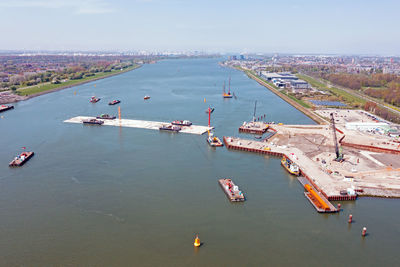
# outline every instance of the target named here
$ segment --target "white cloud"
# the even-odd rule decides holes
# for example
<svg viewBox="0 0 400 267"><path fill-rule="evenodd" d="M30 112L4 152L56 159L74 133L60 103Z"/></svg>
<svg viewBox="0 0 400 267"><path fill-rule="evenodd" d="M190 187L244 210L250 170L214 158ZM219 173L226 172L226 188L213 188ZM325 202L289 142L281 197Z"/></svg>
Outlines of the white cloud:
<svg viewBox="0 0 400 267"><path fill-rule="evenodd" d="M67 8L71 8L75 13L80 14L99 14L110 13L115 11L107 1L101 0L30 0L2 0L0 3L0 7L26 8L32 7L41 8L49 8L56 9Z"/></svg>

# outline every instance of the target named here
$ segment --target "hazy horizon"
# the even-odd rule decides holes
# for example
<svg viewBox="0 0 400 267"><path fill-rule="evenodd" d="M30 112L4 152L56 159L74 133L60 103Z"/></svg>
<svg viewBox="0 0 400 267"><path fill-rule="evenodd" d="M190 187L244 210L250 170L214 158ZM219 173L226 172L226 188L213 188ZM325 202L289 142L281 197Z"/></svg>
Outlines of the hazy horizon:
<svg viewBox="0 0 400 267"><path fill-rule="evenodd" d="M399 28L400 20L396 13L400 6L399 2L392 0L385 0L378 2L368 0L343 1L322 1L313 0L300 2L295 0L273 1L249 1L245 3L223 0L216 3L212 1L152 0L118 1L100 0L1 0L0 5L0 23L7 26L2 29L3 39L0 45L0 50L7 51L109 51L113 52L126 51L180 51L184 52L199 51L212 53L315 54L354 55L400 55L400 49L397 44L400 40Z"/></svg>

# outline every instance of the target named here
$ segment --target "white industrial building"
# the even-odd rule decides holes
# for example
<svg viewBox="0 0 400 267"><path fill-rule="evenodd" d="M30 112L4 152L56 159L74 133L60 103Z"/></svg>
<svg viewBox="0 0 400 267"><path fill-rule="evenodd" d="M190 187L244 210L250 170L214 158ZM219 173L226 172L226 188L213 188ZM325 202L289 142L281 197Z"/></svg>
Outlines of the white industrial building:
<svg viewBox="0 0 400 267"><path fill-rule="evenodd" d="M350 123L346 123L345 128L351 130L370 131L378 131L382 129L386 129L390 126L386 123L382 122L378 123L372 122L348 122Z"/></svg>

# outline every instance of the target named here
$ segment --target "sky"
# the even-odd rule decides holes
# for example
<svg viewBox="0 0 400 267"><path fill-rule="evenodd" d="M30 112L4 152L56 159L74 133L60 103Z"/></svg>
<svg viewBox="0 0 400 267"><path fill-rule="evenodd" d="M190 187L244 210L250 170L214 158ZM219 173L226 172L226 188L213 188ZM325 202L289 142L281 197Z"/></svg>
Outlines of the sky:
<svg viewBox="0 0 400 267"><path fill-rule="evenodd" d="M382 0L378 1L364 0L233 0L65 0L0 0L0 50L41 50L128 51L189 51L251 53L296 53L400 55L400 0Z"/></svg>

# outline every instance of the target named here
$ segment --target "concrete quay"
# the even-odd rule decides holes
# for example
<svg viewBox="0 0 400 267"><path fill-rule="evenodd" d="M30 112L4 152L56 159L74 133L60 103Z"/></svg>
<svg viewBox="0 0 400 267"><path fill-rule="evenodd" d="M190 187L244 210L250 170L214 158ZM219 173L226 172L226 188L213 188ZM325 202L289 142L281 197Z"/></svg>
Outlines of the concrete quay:
<svg viewBox="0 0 400 267"><path fill-rule="evenodd" d="M224 137L223 139L225 144L228 149L232 149L257 153L276 156L280 157L285 156L298 165L302 175L308 180L311 185L329 200L352 200L356 199L356 196L345 195L341 195L340 191L346 190L350 187L349 183L345 182L341 179L336 178L326 172L318 166L319 165L305 155L302 151L294 147L280 146L260 141L256 141L231 137Z"/></svg>
<svg viewBox="0 0 400 267"><path fill-rule="evenodd" d="M103 120L105 126L116 126L125 127L138 128L155 130L159 130L159 126L160 127L165 124L169 124L169 122L146 121L142 120L120 119L122 120L116 119L112 120ZM182 130L178 131L181 133L184 133L201 135L214 128L212 127L203 126L195 125L189 126L181 126ZM91 119L95 119L97 117L81 116L77 116L64 121L64 122L69 123L78 123L82 124L83 120Z"/></svg>

